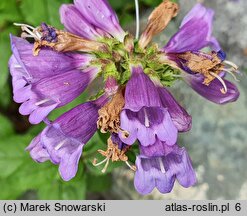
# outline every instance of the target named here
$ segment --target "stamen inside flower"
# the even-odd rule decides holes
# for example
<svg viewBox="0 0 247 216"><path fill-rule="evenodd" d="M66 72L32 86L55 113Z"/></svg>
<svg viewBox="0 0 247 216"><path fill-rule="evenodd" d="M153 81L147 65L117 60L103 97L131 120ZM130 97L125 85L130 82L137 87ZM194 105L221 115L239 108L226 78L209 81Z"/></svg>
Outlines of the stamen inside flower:
<svg viewBox="0 0 247 216"><path fill-rule="evenodd" d="M129 136L129 132L120 128L119 127L119 131L120 131L123 138L128 138Z"/></svg>
<svg viewBox="0 0 247 216"><path fill-rule="evenodd" d="M210 74L219 80L223 86L224 87L219 90L224 94L228 93L227 92L227 87L224 81L221 77L216 74L212 72L210 72Z"/></svg>
<svg viewBox="0 0 247 216"><path fill-rule="evenodd" d="M182 61L184 66L188 68L191 71L195 73L199 73L203 75L205 78L203 84L208 85L213 81L216 77L210 73L217 74L217 75L224 69L224 65L223 65L221 60L217 55L217 53L213 52L210 54L208 54L200 52L185 52L187 53L179 54L178 56Z"/></svg>
<svg viewBox="0 0 247 216"><path fill-rule="evenodd" d="M56 152L58 150L65 144L66 140L62 140L55 148Z"/></svg>
<svg viewBox="0 0 247 216"><path fill-rule="evenodd" d="M42 36L38 29L40 28L35 28L32 26L26 24L18 23L14 23L15 26L20 26L23 32L21 36L23 38L32 38L36 40L36 41L40 41L42 37Z"/></svg>
<svg viewBox="0 0 247 216"><path fill-rule="evenodd" d="M238 66L234 63L230 61L226 60L224 60L223 63L225 63L225 64L230 66L234 68L236 71L238 68Z"/></svg>
<svg viewBox="0 0 247 216"><path fill-rule="evenodd" d="M158 159L160 167L162 173L166 173L166 171L161 157L158 158Z"/></svg>
<svg viewBox="0 0 247 216"><path fill-rule="evenodd" d="M34 104L37 106L39 106L51 100L49 99L45 99L40 101Z"/></svg>
<svg viewBox="0 0 247 216"><path fill-rule="evenodd" d="M55 51L62 52L76 51L81 52L105 51L108 51L107 45L103 43L97 42L98 41L87 40L71 33L63 31L58 30L55 28L45 23L42 23L39 27L35 28L29 25L15 23L16 26L20 26L23 32L22 35L23 38L32 38L35 40L33 52L33 55L36 56L38 55L41 48L44 47L48 47L54 49Z"/></svg>
<svg viewBox="0 0 247 216"><path fill-rule="evenodd" d="M185 52L187 53L180 54L178 55L181 60L182 60L182 64L186 67L191 71L195 73L199 73L203 75L205 79L204 80L203 84L208 85L216 78L220 81L223 87L223 88L219 90L224 94L228 93L227 92L227 87L224 80L221 78L220 73L222 72L226 72L233 76L233 77L237 82L238 80L233 72L237 72L236 71L238 67L233 63L225 60L223 61L218 57L217 53L213 52L210 54L208 54L200 52ZM226 65L231 66L231 68L227 68L225 67Z"/></svg>
<svg viewBox="0 0 247 216"><path fill-rule="evenodd" d="M128 161L128 157L126 156L126 152L129 150L130 146L127 146L122 149L119 148L118 144L113 143L112 139L110 137L108 140L108 144L107 149L106 151L100 150L98 150L99 153L106 158L100 162L97 163L97 159L95 158L93 162L94 167L95 166L99 166L105 163L105 164L102 170L102 173L105 173L109 165L110 159L112 162L121 161L125 162L128 167L134 171L136 171L136 167L134 165L130 165L130 164Z"/></svg>
<svg viewBox="0 0 247 216"><path fill-rule="evenodd" d="M223 71L228 73L233 77L235 81L239 82L239 81L235 75L234 72L236 71L232 71L229 69L223 69Z"/></svg>
<svg viewBox="0 0 247 216"><path fill-rule="evenodd" d="M144 123L147 128L150 127L150 123L149 120L146 109L144 107L144 109L145 123Z"/></svg>

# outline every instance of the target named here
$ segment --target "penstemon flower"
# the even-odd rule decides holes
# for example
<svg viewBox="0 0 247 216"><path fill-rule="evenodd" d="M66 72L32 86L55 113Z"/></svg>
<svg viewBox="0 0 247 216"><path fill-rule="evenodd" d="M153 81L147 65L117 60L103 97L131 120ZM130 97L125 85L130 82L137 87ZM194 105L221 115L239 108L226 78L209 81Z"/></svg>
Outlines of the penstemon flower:
<svg viewBox="0 0 247 216"><path fill-rule="evenodd" d="M214 14L213 10L207 9L201 4L197 4L187 15L183 20L179 30L162 49L163 53L160 58L165 61L169 59L178 67L184 71L184 80L200 95L213 102L220 104L236 101L239 96L239 92L236 86L230 82L224 79L225 73L229 73L236 79L234 74L238 67L233 63L226 60L226 54L222 51L218 42L212 35L212 22ZM210 47L212 51L208 53L199 50L206 47Z"/></svg>
<svg viewBox="0 0 247 216"><path fill-rule="evenodd" d="M37 27L33 27L25 24L15 24L22 27L23 32L20 38L11 35L11 46L13 54L8 62L12 78L14 99L17 103L21 103L20 114L29 115L30 123L37 124L43 121L48 125L31 143L27 148L34 160L41 163L48 160L59 166L60 175L66 181L72 179L76 174L84 146L91 138L97 130L109 136L105 150L97 150L105 159L99 162L95 159L93 162L94 166L103 166L102 172L105 172L110 162L122 161L135 172L134 186L140 194L149 194L155 187L162 193L171 192L176 178L183 187L190 187L196 183L196 176L192 166L191 160L185 148L178 145L177 140L179 132L188 132L191 128L192 118L181 105L177 102L168 89L176 81L182 78L198 93L212 102L222 104L235 101L240 96L237 87L225 79L226 74L230 72L234 77L238 67L233 63L226 60L226 56L216 39L212 35L212 21L214 12L201 4L197 4L184 19L179 30L162 49L150 41L154 36L164 30L172 18L176 16L178 11L178 5L168 0L164 0L152 13L148 20L147 26L139 40L135 40L133 36L121 28L116 15L106 0L74 0L74 4L62 5L60 9L61 20L66 30L59 30L45 23ZM83 103L63 114L52 123L49 119L49 113L56 109L69 103L82 94L87 87L98 77L102 78L104 86L91 100ZM134 145L139 147L139 152L136 156L135 165L129 162L128 153ZM210 47L211 51L207 53L201 50L206 47Z"/></svg>

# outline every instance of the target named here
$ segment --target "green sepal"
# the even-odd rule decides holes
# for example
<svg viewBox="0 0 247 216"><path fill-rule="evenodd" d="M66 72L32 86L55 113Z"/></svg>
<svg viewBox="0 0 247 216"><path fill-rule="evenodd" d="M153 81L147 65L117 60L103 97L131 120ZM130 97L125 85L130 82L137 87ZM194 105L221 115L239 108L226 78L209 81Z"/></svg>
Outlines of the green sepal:
<svg viewBox="0 0 247 216"><path fill-rule="evenodd" d="M120 78L120 74L117 69L115 64L113 63L115 62L109 61L109 63L107 63L107 64L103 66L103 69L102 67L104 81L106 81L108 77L113 77L117 80L121 79Z"/></svg>

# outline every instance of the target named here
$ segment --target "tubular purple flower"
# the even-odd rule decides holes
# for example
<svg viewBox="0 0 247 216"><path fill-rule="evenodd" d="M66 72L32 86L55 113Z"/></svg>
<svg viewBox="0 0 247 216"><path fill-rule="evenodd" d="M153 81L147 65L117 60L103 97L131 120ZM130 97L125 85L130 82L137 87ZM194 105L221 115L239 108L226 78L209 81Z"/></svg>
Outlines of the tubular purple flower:
<svg viewBox="0 0 247 216"><path fill-rule="evenodd" d="M222 83L217 79L215 79L211 82L209 86L204 85L203 82L204 78L203 76L199 74L195 75L191 75L186 73L184 77L184 79L191 87L193 89L200 95L205 98L215 103L220 104L225 104L227 103L236 101L239 97L240 93L237 87L232 83L222 78L226 86L227 91L226 93L222 93L221 91L222 87Z"/></svg>
<svg viewBox="0 0 247 216"><path fill-rule="evenodd" d="M139 146L140 152L141 155L145 155L147 157L160 157L165 156L172 152L174 148L174 145L171 146L166 144L166 142L162 141L156 137L155 143L153 145L145 146L141 145Z"/></svg>
<svg viewBox="0 0 247 216"><path fill-rule="evenodd" d="M79 160L81 156L83 147L98 129L96 124L98 116L98 111L107 99L103 96L95 101L87 102L76 107L69 111L65 113L45 128L39 136L35 138L28 148L33 159L38 162L43 162L44 157L47 161L48 156L51 161L55 164L59 164L59 171L62 178L66 181L68 181L73 178L76 174L78 167Z"/></svg>
<svg viewBox="0 0 247 216"><path fill-rule="evenodd" d="M107 1L108 0L74 0L74 3L76 7L87 21L98 28L104 31L118 39L119 41L123 42L123 40L126 34L123 30L120 25L116 14L111 7Z"/></svg>
<svg viewBox="0 0 247 216"><path fill-rule="evenodd" d="M32 44L21 38L10 35L12 52L13 52L12 59L12 61L18 64L14 64L10 72L13 77L17 77L20 75L16 71L21 67L26 75L23 79L29 82L27 83L32 83L42 78L44 78L59 74L70 71L74 69L84 68L88 66L90 62L93 58L91 55L85 54L65 53L59 53L49 49L42 49L37 57L33 55L33 44ZM12 66L11 61L9 66Z"/></svg>
<svg viewBox="0 0 247 216"><path fill-rule="evenodd" d="M73 100L81 94L85 90L88 85L95 77L98 72L98 68L90 68L82 72L77 70L70 71L62 74L59 74L51 77L42 79L34 84L26 86L16 92L14 96L14 100L19 103L23 103L20 107L19 111L23 115L30 115L29 120L32 124L38 124L54 109L65 105Z"/></svg>
<svg viewBox="0 0 247 216"><path fill-rule="evenodd" d="M84 70L83 72L76 68L82 68L87 66L92 58L90 55L82 55L69 53L65 54L58 53L47 49L41 49L39 56L33 56L32 51L33 45L20 38L11 36L12 48L13 54L9 62L9 66L12 77L14 100L18 103L23 103L20 108L20 113L24 115L30 115L29 119L31 123L36 124L40 123L53 109L60 107L70 102L81 94L92 80L94 79L98 72L98 68L90 67Z"/></svg>
<svg viewBox="0 0 247 216"><path fill-rule="evenodd" d="M123 136L123 132L119 132L120 139L125 143L129 145L133 144L137 138L143 146L148 146L154 144L157 136L160 140L165 141L169 145L175 145L177 138L177 129L174 125L172 121L169 113L166 108L162 107L161 100L160 102L159 94L155 85L143 71L141 66L135 66L131 68L132 72L132 77L128 82L126 86L125 95L125 105L123 110L120 115L120 125L121 129L128 132L128 136Z"/></svg>
<svg viewBox="0 0 247 216"><path fill-rule="evenodd" d="M162 50L164 53L164 59L173 61L175 66L181 68L184 72L184 80L198 93L207 99L218 104L222 104L235 101L239 96L239 92L236 86L230 82L224 79L219 75L223 72L226 72L232 75L236 79L234 73L237 69L236 65L228 61L225 61L226 55L220 48L220 46L216 39L212 35L212 25L214 13L211 9L207 9L201 4L197 4L187 15L182 22L180 29L170 40L166 46ZM213 51L210 53L204 53L200 51L202 48L210 46ZM226 68L227 64L230 68Z"/></svg>
<svg viewBox="0 0 247 216"><path fill-rule="evenodd" d="M60 16L61 22L68 31L72 33L87 39L96 40L101 37L107 34L102 31L101 32L97 32L96 27L94 26L86 20L80 12L74 5L71 4L67 5L65 4L60 7Z"/></svg>
<svg viewBox="0 0 247 216"><path fill-rule="evenodd" d="M141 155L137 157L136 161L136 165L137 169L134 180L134 184L136 189L140 194L145 195L152 192L155 187L162 193L169 193L172 189L176 178L180 184L184 187L190 187L196 183L196 177L189 156L184 148L179 148L178 146L174 146L174 150L166 156L160 157L148 157Z"/></svg>
<svg viewBox="0 0 247 216"><path fill-rule="evenodd" d="M192 9L186 16L183 20L179 30L169 41L163 48L163 51L167 53L183 53L189 51L197 51L207 46L211 46L215 51L219 51L220 49L219 43L217 41L212 35L212 25L214 15L214 11L210 9L205 8L202 4L198 3Z"/></svg>
<svg viewBox="0 0 247 216"><path fill-rule="evenodd" d="M34 46L25 40L21 38L13 36L10 36L13 55L11 57L9 61L9 67L12 78L13 89L14 95L20 90L26 86L28 86L40 80L40 79L49 77L67 72L77 68L83 68L87 66L92 59L92 56L88 55L82 55L71 53L66 54L58 53L48 49L41 49L39 56L33 56L32 50Z"/></svg>
<svg viewBox="0 0 247 216"><path fill-rule="evenodd" d="M50 157L46 149L41 145L41 140L40 142L41 136L41 134L40 134L34 138L31 142L30 144L26 149L28 152L29 150L30 155L33 159L34 160L39 163L42 163L48 160L50 160Z"/></svg>
<svg viewBox="0 0 247 216"><path fill-rule="evenodd" d="M166 88L158 87L158 90L162 104L165 108L167 108L172 120L174 124L177 128L179 132L186 132L190 130L192 125L192 118L183 107L179 105L179 104L172 95Z"/></svg>

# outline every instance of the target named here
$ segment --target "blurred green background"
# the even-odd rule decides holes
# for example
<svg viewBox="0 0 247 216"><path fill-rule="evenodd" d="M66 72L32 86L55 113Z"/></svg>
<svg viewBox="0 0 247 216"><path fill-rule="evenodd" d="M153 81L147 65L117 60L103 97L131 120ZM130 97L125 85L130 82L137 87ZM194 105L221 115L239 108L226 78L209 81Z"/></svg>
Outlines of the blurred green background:
<svg viewBox="0 0 247 216"><path fill-rule="evenodd" d="M106 138L96 134L90 143L86 145L76 178L69 182L63 182L60 178L58 172L58 167L48 162L42 164L38 164L33 161L25 149L30 142L42 129L44 125L31 126L28 122L27 117L21 116L18 112L19 105L12 101L12 95L11 78L8 71L8 60L11 54L9 39L9 34L20 35L20 28L13 26L13 22L22 23L26 23L37 27L41 22L45 22L58 28L63 29L59 19L59 7L64 3L72 3L72 0L1 0L0 3L0 182L1 188L0 195L0 199L88 199L86 198L102 199L106 198L104 194L110 189L112 179L111 170L120 164L116 164L108 169L106 174L101 174L100 168L93 168L92 163L93 158L97 156L97 149L105 147ZM111 4L119 16L120 21L123 26L133 22L135 18L135 6L133 0L128 0L120 1L110 0ZM51 118L53 119L83 101L83 96L74 102L53 112ZM140 0L141 10L142 12L159 4L160 0Z"/></svg>

